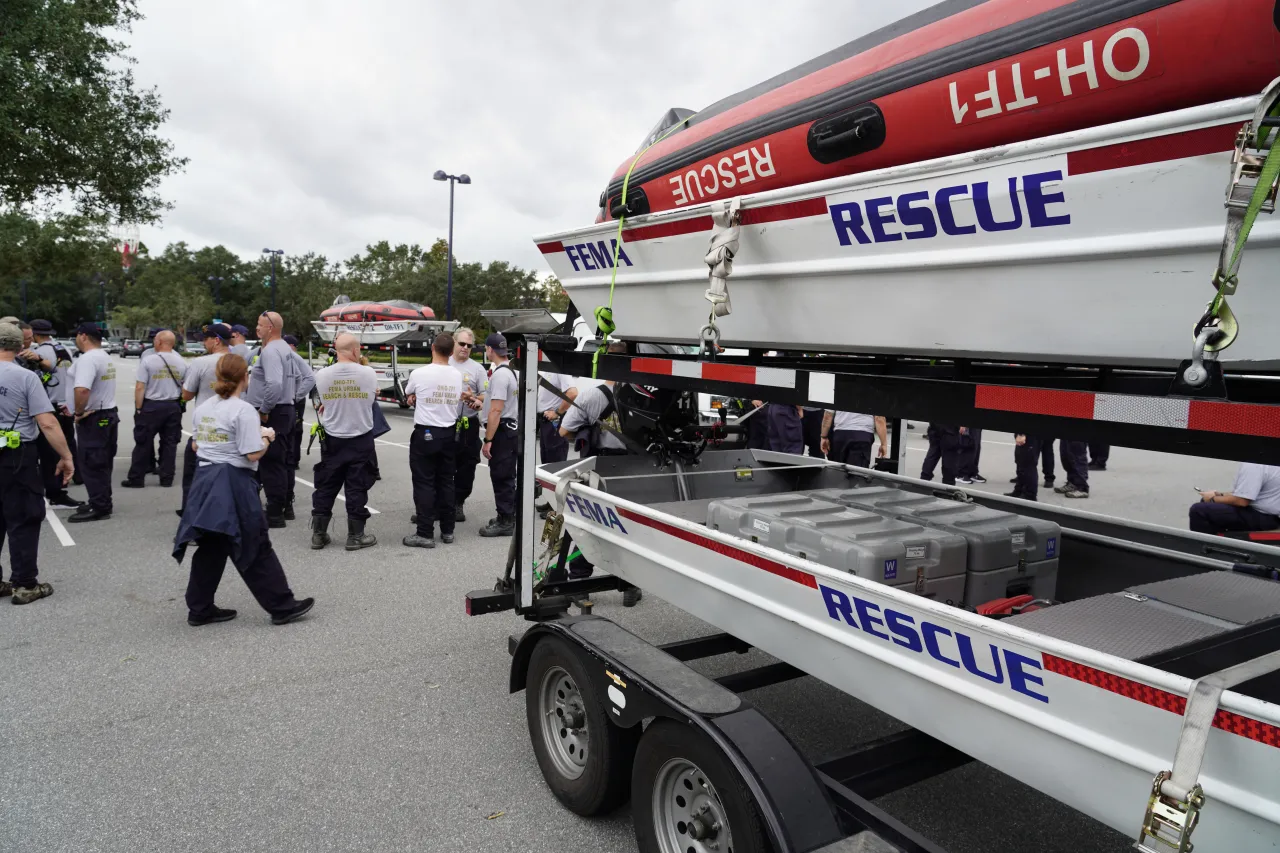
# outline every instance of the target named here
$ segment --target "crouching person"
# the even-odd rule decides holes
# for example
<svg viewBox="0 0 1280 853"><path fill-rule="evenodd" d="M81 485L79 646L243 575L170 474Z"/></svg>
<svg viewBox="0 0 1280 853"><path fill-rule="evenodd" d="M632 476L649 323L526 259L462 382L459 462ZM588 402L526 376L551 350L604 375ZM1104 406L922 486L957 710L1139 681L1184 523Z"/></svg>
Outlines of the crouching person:
<svg viewBox="0 0 1280 853"><path fill-rule="evenodd" d="M276 435L268 428L262 427L257 410L240 398L248 383L247 363L239 355L227 354L216 366L215 396L197 408L193 416L194 439L198 465L174 543L174 556L180 563L189 544L196 543L186 595L189 625L198 626L234 619L237 611L216 607L215 597L227 560L231 560L260 605L271 615L272 624L285 625L310 611L315 599L296 600L268 536L268 523L257 491L256 468Z"/></svg>
<svg viewBox="0 0 1280 853"><path fill-rule="evenodd" d="M318 418L322 430L320 462L314 466L315 487L313 494L311 548L322 549L331 541L328 531L335 501L340 490L344 492L347 521L346 550L352 551L375 545L377 539L364 531L370 512L367 507L368 492L375 480L376 462L374 427L374 413L377 379L373 368L361 364L360 344L355 336L343 332L334 340L337 362L315 373L315 389L319 397Z"/></svg>
<svg viewBox="0 0 1280 853"><path fill-rule="evenodd" d="M615 415L614 381L607 381L603 384L581 392L566 412L561 422L560 435L571 441L582 457L623 454L627 450L618 433ZM576 579L589 577L594 566L571 544L566 567L569 578ZM641 589L630 585L623 585L623 607L632 607L641 600Z"/></svg>

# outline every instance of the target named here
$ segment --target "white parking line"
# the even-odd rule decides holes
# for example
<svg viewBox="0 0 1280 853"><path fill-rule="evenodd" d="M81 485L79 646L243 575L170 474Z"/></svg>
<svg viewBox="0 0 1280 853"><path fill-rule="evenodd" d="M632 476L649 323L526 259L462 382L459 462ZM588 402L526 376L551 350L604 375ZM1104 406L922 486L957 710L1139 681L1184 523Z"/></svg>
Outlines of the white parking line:
<svg viewBox="0 0 1280 853"><path fill-rule="evenodd" d="M296 482L309 487L314 490L315 488L314 484L300 477L295 477ZM367 505L366 507L371 514L382 514L377 509ZM341 494L337 495L338 500L345 502L346 498Z"/></svg>
<svg viewBox="0 0 1280 853"><path fill-rule="evenodd" d="M70 536L66 528L53 512L53 508L46 499L46 519L62 546L67 547L74 546L75 542Z"/></svg>

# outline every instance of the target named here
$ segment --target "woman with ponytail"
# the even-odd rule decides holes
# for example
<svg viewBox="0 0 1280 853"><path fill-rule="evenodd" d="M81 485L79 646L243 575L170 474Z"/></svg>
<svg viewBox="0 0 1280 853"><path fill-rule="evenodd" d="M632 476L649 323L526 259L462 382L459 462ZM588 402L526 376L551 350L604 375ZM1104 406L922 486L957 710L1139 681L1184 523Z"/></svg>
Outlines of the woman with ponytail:
<svg viewBox="0 0 1280 853"><path fill-rule="evenodd" d="M248 382L248 368L244 357L229 353L221 358L216 366L215 396L199 406L193 414L194 442L198 465L175 540L174 556L180 563L189 544L196 543L186 595L189 625L198 626L235 619L236 611L215 606L215 595L228 559L232 561L260 605L270 614L272 623L283 626L310 611L315 599L296 600L269 539L267 523L259 496L256 474L259 461L276 435L261 424L258 412L240 398Z"/></svg>

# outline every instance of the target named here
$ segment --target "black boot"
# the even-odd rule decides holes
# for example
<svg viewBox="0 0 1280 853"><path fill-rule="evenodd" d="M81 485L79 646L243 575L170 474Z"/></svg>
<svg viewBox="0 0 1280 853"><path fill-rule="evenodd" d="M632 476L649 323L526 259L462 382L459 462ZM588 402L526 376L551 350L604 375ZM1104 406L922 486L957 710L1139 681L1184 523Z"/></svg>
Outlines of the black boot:
<svg viewBox="0 0 1280 853"><path fill-rule="evenodd" d="M312 527L311 548L314 550L319 550L330 544L331 540L328 530L332 515L312 515Z"/></svg>
<svg viewBox="0 0 1280 853"><path fill-rule="evenodd" d="M375 545L377 541L373 535L364 533L366 519L348 517L348 534L344 548L350 552Z"/></svg>
<svg viewBox="0 0 1280 853"><path fill-rule="evenodd" d="M463 504L459 503L456 507L455 512L455 522L466 522L466 517Z"/></svg>
<svg viewBox="0 0 1280 853"><path fill-rule="evenodd" d="M291 521L296 520L296 517L292 500L286 504L283 516L286 521Z"/></svg>
<svg viewBox="0 0 1280 853"><path fill-rule="evenodd" d="M480 536L489 538L496 537L506 537L514 535L515 520L513 516L499 516L490 520L486 526L479 531Z"/></svg>

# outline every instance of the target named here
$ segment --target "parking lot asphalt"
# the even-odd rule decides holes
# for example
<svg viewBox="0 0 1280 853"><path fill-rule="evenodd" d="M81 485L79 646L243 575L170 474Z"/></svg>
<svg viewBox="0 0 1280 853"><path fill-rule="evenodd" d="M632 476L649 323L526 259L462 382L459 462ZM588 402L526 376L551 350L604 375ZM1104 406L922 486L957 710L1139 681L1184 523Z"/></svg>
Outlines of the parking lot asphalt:
<svg viewBox="0 0 1280 853"><path fill-rule="evenodd" d="M194 629L185 624L185 570L170 555L180 494L148 476L145 490L116 489L113 519L86 525L45 524L41 544L41 576L56 588L54 597L25 607L0 606L0 650L6 663L0 696L5 738L0 754L0 851L556 851L634 851L628 810L597 820L580 819L559 806L543 784L529 744L522 694L507 693L507 637L528 624L511 615L467 618L462 607L466 591L491 587L503 564L508 540L482 540L476 531L494 511L485 468L455 544L426 552L401 546L412 510L407 458L411 413L386 406L393 429L377 445L383 478L370 495L377 546L351 555L337 546L312 552L305 520L314 450L299 473L299 520L272 537L296 593L318 598L311 617L274 628L232 571L224 579L218 603L241 611L236 621ZM1122 851L1129 840L983 765L971 765L884 798L881 804L952 851ZM1235 465L1117 449L1084 509L1182 525L1193 485L1226 488ZM815 758L900 727L897 722L809 677L752 692L749 697ZM651 598L625 611L616 592L597 595L597 611L656 643L712 632L671 604ZM122 425L114 482L122 480L132 446L129 397L137 361L118 361ZM1012 438L987 434L982 467L994 491L1012 476ZM700 661L696 667L714 676L768 661L754 652ZM913 465L921 458L920 429L909 439Z"/></svg>

